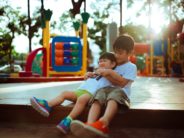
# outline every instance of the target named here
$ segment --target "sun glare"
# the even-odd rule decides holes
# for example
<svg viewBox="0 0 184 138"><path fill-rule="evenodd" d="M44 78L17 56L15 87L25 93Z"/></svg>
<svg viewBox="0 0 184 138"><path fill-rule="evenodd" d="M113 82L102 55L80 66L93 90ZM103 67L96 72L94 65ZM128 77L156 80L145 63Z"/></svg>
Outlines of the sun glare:
<svg viewBox="0 0 184 138"><path fill-rule="evenodd" d="M160 33L163 27L167 25L168 25L168 21L165 16L167 16L165 15L169 13L165 12L164 11L164 10L160 8L159 7L157 4L153 4L152 6L151 17L151 28L155 34L156 34Z"/></svg>

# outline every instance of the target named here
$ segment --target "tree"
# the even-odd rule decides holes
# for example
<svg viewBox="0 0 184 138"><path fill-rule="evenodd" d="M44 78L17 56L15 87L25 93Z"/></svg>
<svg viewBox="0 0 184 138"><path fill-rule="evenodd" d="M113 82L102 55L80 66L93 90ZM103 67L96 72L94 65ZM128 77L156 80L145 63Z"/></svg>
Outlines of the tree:
<svg viewBox="0 0 184 138"><path fill-rule="evenodd" d="M149 38L147 38L147 34L148 32L146 27L141 25L134 25L131 23L128 24L123 27L123 33L127 33L133 37L136 43L137 42L147 42L145 41Z"/></svg>
<svg viewBox="0 0 184 138"><path fill-rule="evenodd" d="M163 8L165 12L166 13L168 14L165 14L165 19L168 19L169 21L169 26L162 28L163 32L162 35L165 37L169 37L175 41L175 40L177 33L181 32L182 26L184 22L183 23L184 15L183 17L184 7L184 0L163 0L159 1L151 0L144 0L143 3L144 3L142 7L140 7L140 9L137 14L137 16L139 16L144 12L149 12L147 13L151 14L151 11L145 11L147 10L146 7L148 7L149 4L151 8L152 6L152 4L156 2L162 10ZM133 1L132 0L131 5L133 5L135 1ZM152 28L147 28L150 29Z"/></svg>
<svg viewBox="0 0 184 138"><path fill-rule="evenodd" d="M58 29L63 33L67 31L65 30L68 30L71 26L72 28L72 20L73 20L75 19L71 18L70 11L66 11L68 12L64 12L60 17L60 21L58 25ZM51 26L52 28L57 27L55 26L57 25L55 21L52 25L51 23Z"/></svg>
<svg viewBox="0 0 184 138"><path fill-rule="evenodd" d="M2 6L0 8L0 21L1 25L0 32L0 59L4 57L4 56L8 56L10 58L5 58L9 64L13 63L13 56L12 51L14 48L12 45L13 39L18 35L23 34L27 36L28 36L27 25L28 27L29 21L27 15L21 14L20 10L21 10L20 8L14 9L10 6L9 5L7 1L2 2L2 1L0 2ZM33 13L33 17L31 20L30 36L31 40L35 35L37 37L41 35L38 32L39 27L41 30L41 20L40 22L41 13L39 8L37 8L37 10Z"/></svg>
<svg viewBox="0 0 184 138"><path fill-rule="evenodd" d="M107 49L105 48L106 30L107 25L110 21L109 18L112 12L117 11L115 12L120 11L119 4L120 1L108 0L110 1L99 0L95 0L97 1L92 1L90 4L90 8L92 9L90 12L90 17L93 21L95 23L91 26L88 26L88 35L91 39L95 40L95 43L99 45L102 50L104 51ZM123 30L122 29L123 33L127 33L133 36L136 42L146 42L148 38L149 29L144 26L135 24L135 21L131 20L131 16L130 19L128 23L125 24L127 25L122 26ZM184 0L178 0L176 1L172 0L172 1L171 5L172 9L171 15L173 23L177 21L181 21L183 16L184 15L180 13L183 11ZM69 26L72 26L72 19L71 19L68 11L61 16L61 21L60 28L64 30L67 30ZM153 2L155 0L145 0L143 1L143 5L137 13L134 13L138 16L139 16L143 13L147 12L148 14L148 6L149 2ZM155 1L159 3L160 7L165 9L166 13L168 13L167 17L166 18L170 19L169 8L169 3L171 0L164 0L160 1ZM127 8L130 8L134 5L136 1L141 1L139 0L127 0ZM169 30L168 27L164 27L166 28L163 28L163 32L167 32L165 35L168 34L168 30ZM70 21L70 24L66 23ZM119 22L118 19L115 21ZM173 35L176 36L176 35L177 34ZM151 28L150 31L151 33Z"/></svg>
<svg viewBox="0 0 184 138"><path fill-rule="evenodd" d="M12 8L7 4L6 4L0 8L1 13L0 20L1 25L0 34L0 50L1 50L0 54L0 58L3 58L4 56L8 56L8 63L11 65L13 62L12 55L13 45L12 47L13 38L14 40L16 34L21 34L23 30L23 29L20 23L20 18L24 18L22 14L21 16L20 13L19 9L15 10ZM2 5L4 4L2 3L1 3Z"/></svg>
<svg viewBox="0 0 184 138"><path fill-rule="evenodd" d="M107 20L109 16L109 10L113 8L114 5L117 5L117 3L111 3L111 2L107 4L107 3L102 0L95 1L101 4L97 5L96 4L95 2L92 2L91 6L94 12L92 13L90 13L90 19L91 17L93 21L94 19L94 25L92 26L88 26L88 37L96 41L95 42L95 43L100 46L101 49L106 50L105 44L106 42L106 28L108 23ZM70 11L63 13L60 18L60 20L59 29L64 32L65 31L69 29L72 25L72 21L76 20L80 20L75 18L72 18L74 17L70 15ZM99 10L101 5L104 5L105 7L103 9ZM96 35L99 34L101 35Z"/></svg>
<svg viewBox="0 0 184 138"><path fill-rule="evenodd" d="M95 1L91 4L91 8L92 8L94 12L90 14L90 16L94 22L94 25L90 27L89 27L88 31L89 31L88 35L91 39L95 40L95 43L101 47L99 48L103 51L106 51L106 34L107 24L109 23L108 19L112 9L113 9L120 5L119 4L118 2L108 2L108 3L102 0L98 0L98 1L95 2ZM98 4L98 5L96 4L97 2ZM103 9L102 7L103 5Z"/></svg>
<svg viewBox="0 0 184 138"><path fill-rule="evenodd" d="M95 43L100 46L101 49L103 49L103 51L106 51L106 34L107 22L105 22L103 21L109 17L109 13L107 12L108 6L105 10L104 8L104 12L101 13L101 12L97 10L92 14L91 13L91 18L93 18L94 22L94 26L88 29L89 32L88 35L91 39L95 40ZM97 35L98 34L100 35Z"/></svg>

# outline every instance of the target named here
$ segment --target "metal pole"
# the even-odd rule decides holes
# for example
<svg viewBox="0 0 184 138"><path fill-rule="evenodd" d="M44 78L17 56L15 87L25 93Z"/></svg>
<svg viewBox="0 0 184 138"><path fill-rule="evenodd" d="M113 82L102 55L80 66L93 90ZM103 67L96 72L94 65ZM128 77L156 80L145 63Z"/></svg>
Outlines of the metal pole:
<svg viewBox="0 0 184 138"><path fill-rule="evenodd" d="M167 55L168 55L167 58L169 58L169 59L166 59L167 60L168 60L168 63L167 67L169 70L167 75L171 73L171 68L169 68L171 65L171 61L173 61L174 57L173 56L173 48L171 42L171 31L169 30L168 46ZM169 0L169 25L171 28L172 14L172 9L171 4L172 6L171 0ZM170 59L172 59L170 60L169 60Z"/></svg>
<svg viewBox="0 0 184 138"><path fill-rule="evenodd" d="M120 8L120 24L119 31L119 35L122 35L123 34L123 30L122 19L122 6L123 0L120 0L120 4L119 2Z"/></svg>
<svg viewBox="0 0 184 138"><path fill-rule="evenodd" d="M148 0L148 11L149 9L148 14L149 14L148 16L149 20L148 18L148 23L149 35L148 34L149 38L150 41L151 37L151 0Z"/></svg>
<svg viewBox="0 0 184 138"><path fill-rule="evenodd" d="M120 0L120 28L122 25L122 2L123 4L122 0Z"/></svg>
<svg viewBox="0 0 184 138"><path fill-rule="evenodd" d="M84 12L86 12L86 0L84 0Z"/></svg>
<svg viewBox="0 0 184 138"><path fill-rule="evenodd" d="M150 48L150 75L153 75L153 56L154 52L152 39L151 36L151 0L148 0L148 11L149 9L148 14L149 14L148 17L149 18L148 21L148 30L149 28L148 34L149 32L148 37L149 37L148 40L149 38Z"/></svg>
<svg viewBox="0 0 184 138"><path fill-rule="evenodd" d="M41 0L41 15L43 20L43 14L44 8L44 4L43 0Z"/></svg>
<svg viewBox="0 0 184 138"><path fill-rule="evenodd" d="M31 24L30 11L30 0L26 1L28 2L28 32L29 46L29 52L33 51L32 50L31 43L31 35L30 37L31 30Z"/></svg>

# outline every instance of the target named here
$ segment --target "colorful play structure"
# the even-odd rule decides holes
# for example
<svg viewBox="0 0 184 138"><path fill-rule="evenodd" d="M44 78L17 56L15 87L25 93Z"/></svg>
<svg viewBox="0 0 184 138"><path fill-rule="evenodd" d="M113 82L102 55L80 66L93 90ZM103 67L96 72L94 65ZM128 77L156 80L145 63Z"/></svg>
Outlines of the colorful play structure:
<svg viewBox="0 0 184 138"><path fill-rule="evenodd" d="M148 75L152 75L156 74L163 75L165 74L165 70L166 66L169 67L173 58L174 49L170 46L170 42L169 39L164 39L166 40L153 40L151 44L141 43L135 43L134 54L131 58L132 63L133 62L137 65L138 69L139 75L143 75L147 76Z"/></svg>
<svg viewBox="0 0 184 138"><path fill-rule="evenodd" d="M138 75L149 76L156 76L154 75L163 76L182 76L184 71L183 69L184 67L184 60L183 62L184 56L184 33L180 33L177 38L178 42L177 43L174 47L170 44L170 40L168 39L160 40L162 39L156 40L152 40L151 44L141 43L135 43L134 53L133 56L130 57L130 60L137 65L138 71Z"/></svg>
<svg viewBox="0 0 184 138"><path fill-rule="evenodd" d="M57 76L82 76L86 73L87 67L87 24L89 17L89 13L85 12L81 14L82 18L82 27L83 45L81 44L81 40L79 37L79 31L80 23L78 22L74 22L73 25L75 30L76 36L54 36L51 41L50 32L50 20L52 15L52 11L48 10L44 10L44 20L42 21L43 37L43 47L37 49L31 52L28 56L26 62L25 71L19 73L20 78L21 77L25 77L38 76L40 75L32 73L32 68L33 62L37 54L41 51L42 53L42 76L44 77Z"/></svg>
<svg viewBox="0 0 184 138"><path fill-rule="evenodd" d="M178 47L176 47L176 53L173 55L177 55L173 58L177 59L174 61L176 61L175 64L177 68L176 69L176 75L179 74L177 75L181 74L184 75L184 25L181 33L178 33L177 38L178 42L177 40L178 44L177 43Z"/></svg>
<svg viewBox="0 0 184 138"><path fill-rule="evenodd" d="M52 15L52 11L48 10L44 10L44 19L42 23L43 33L43 47L37 49L33 51L28 55L26 63L25 71L19 73L19 76L22 77L41 76L36 74L34 74L32 69L33 67L33 61L40 51L42 52L42 65L41 67L42 71L41 77L60 76L82 76L86 73L87 67L87 24L89 17L89 13L85 12L81 14L82 18L82 31L83 43L81 43L81 39L79 37L79 27L81 26L79 22L74 22L73 25L75 30L76 36L54 36L51 41L50 26L50 20ZM181 44L183 44L184 35L181 33L178 38L178 42L179 42L177 47L172 46L168 38L153 40L148 44L144 43L135 43L134 55L129 59L137 65L138 69L138 75L151 76L157 75L160 76L169 75L175 72L180 72L177 74L182 74L183 71L179 71L177 65L179 65L181 61Z"/></svg>

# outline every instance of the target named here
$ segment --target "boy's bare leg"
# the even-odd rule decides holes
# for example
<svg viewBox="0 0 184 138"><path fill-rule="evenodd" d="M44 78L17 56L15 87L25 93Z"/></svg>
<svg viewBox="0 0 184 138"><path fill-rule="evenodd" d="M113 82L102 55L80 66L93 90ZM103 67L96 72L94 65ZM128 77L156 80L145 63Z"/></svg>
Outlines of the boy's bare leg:
<svg viewBox="0 0 184 138"><path fill-rule="evenodd" d="M81 96L77 99L76 105L75 103L73 110L72 108L72 110L69 115L72 119L74 119L80 115L84 110L85 109L87 104L89 101L91 97L89 94L85 94Z"/></svg>
<svg viewBox="0 0 184 138"><path fill-rule="evenodd" d="M49 101L48 100L48 105L51 107L53 107L57 105L59 105L65 101L63 100L67 100L75 102L77 101L77 94L76 96L75 92L71 91L65 91L63 92L59 95L53 99Z"/></svg>
<svg viewBox="0 0 184 138"><path fill-rule="evenodd" d="M88 117L87 123L88 121L88 123L92 123L96 121L97 121L98 117L99 118L101 111L101 106L99 102L97 101L95 101L92 105L89 112Z"/></svg>
<svg viewBox="0 0 184 138"><path fill-rule="evenodd" d="M80 96L77 100L76 105L75 103L74 107L68 116L61 121L57 126L58 129L62 132L66 134L71 129L72 131L73 129L75 134L78 133L76 134L80 133L80 132L83 128L83 126L78 126L78 125L77 123L77 127L75 123L72 122L74 122L77 120L71 121L80 115L84 110L91 97L89 94L84 94ZM71 122L72 123L74 124L72 126ZM76 129L77 131L77 132L75 131ZM81 123L83 124L82 121Z"/></svg>
<svg viewBox="0 0 184 138"><path fill-rule="evenodd" d="M118 103L117 102L113 100L109 100L107 104L107 106L104 114L99 120L103 122L105 126L108 126L111 121L116 114L118 110Z"/></svg>
<svg viewBox="0 0 184 138"><path fill-rule="evenodd" d="M86 134L86 132L85 125L80 121L76 120L75 119L72 123L70 128L72 133L76 136L80 136L80 137L82 136L87 138L91 136L91 132L89 131L88 130ZM89 112L88 116L88 120L87 123L91 123L95 122L98 118L100 114L101 108L100 104L96 101L92 104L92 105ZM92 136L94 135L92 132ZM77 106L76 109L77 111Z"/></svg>
<svg viewBox="0 0 184 138"><path fill-rule="evenodd" d="M105 127L107 127L113 118L116 113L117 113L118 109L118 105L115 100L110 100L107 102L107 106L104 115L99 119L102 123L102 124L99 122L95 122L98 120L98 116L100 115L100 111L101 107L99 102L95 101L92 106L88 117L88 121L89 125L85 126L80 123L79 123L75 126L76 130L74 128L73 131L72 131L74 135L79 136L84 135L82 136L89 137L102 137L100 136L104 137L108 137L108 134L104 133L101 132L104 132L98 129L97 125L103 125L102 128ZM108 131L108 129L105 130ZM79 131L79 132L77 131L78 129ZM89 124L92 123L91 125ZM97 112L98 114L96 114Z"/></svg>

